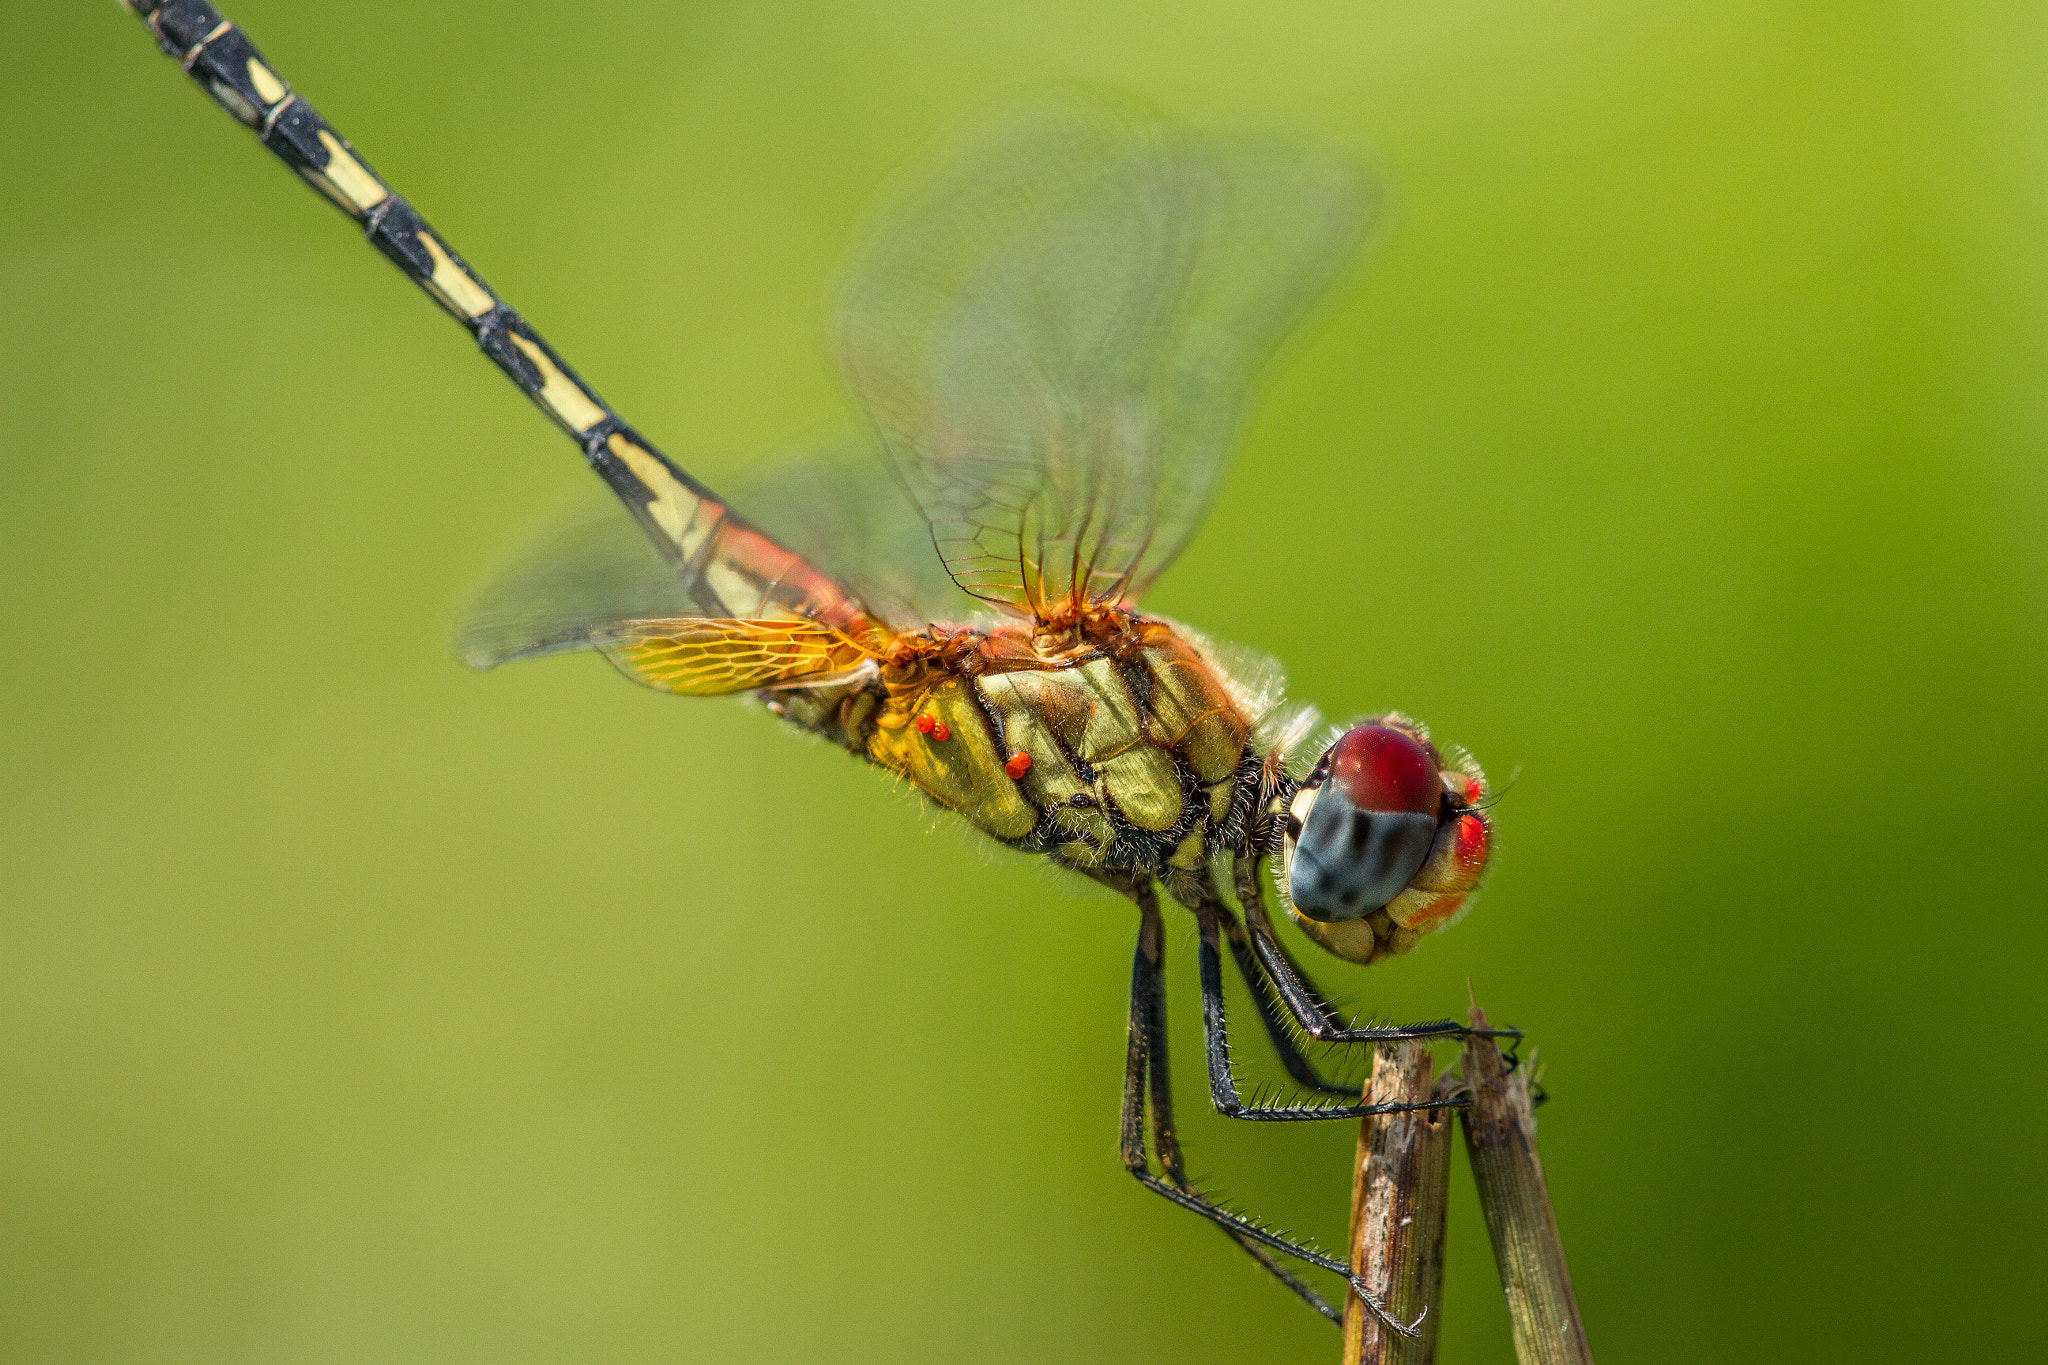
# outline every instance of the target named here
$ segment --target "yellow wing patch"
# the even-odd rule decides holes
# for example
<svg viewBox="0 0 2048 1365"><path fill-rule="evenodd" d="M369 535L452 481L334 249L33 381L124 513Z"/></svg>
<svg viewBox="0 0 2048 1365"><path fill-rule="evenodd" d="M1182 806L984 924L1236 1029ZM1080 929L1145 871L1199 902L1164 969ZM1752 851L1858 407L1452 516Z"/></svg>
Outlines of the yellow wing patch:
<svg viewBox="0 0 2048 1365"><path fill-rule="evenodd" d="M874 656L843 633L809 621L706 618L675 618L620 623L592 642L619 670L646 686L682 695L712 696L782 685L816 685L850 674Z"/></svg>

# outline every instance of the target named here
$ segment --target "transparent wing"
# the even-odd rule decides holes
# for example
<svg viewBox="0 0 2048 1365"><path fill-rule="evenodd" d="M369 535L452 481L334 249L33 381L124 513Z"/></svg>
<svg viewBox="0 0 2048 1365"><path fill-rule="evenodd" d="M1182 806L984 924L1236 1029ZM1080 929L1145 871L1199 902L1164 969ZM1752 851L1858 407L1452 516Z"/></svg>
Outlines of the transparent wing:
<svg viewBox="0 0 2048 1365"><path fill-rule="evenodd" d="M1249 380L1268 351L1352 251L1366 218L1363 179L1349 160L1298 142L1200 139L1140 103L1102 93L1064 89L1012 109L986 125L949 169L913 196L900 224L858 264L843 301L837 344L850 384L893 468L925 516L947 571L970 596L1041 617L1058 601L1135 600L1192 536L1213 493Z"/></svg>

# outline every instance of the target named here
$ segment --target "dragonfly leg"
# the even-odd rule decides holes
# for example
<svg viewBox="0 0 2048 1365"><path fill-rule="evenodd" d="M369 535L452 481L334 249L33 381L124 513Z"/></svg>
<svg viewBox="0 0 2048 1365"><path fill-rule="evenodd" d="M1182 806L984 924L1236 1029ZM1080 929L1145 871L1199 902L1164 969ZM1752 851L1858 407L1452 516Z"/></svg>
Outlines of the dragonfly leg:
<svg viewBox="0 0 2048 1365"><path fill-rule="evenodd" d="M1141 912L1139 941L1134 955L1128 1041L1120 1127L1120 1150L1126 1168L1142 1185L1172 1202L1211 1221L1302 1300L1332 1322L1341 1322L1342 1314L1275 1258L1275 1252L1343 1277L1368 1309L1394 1332L1415 1336L1415 1326L1392 1319L1372 1292L1342 1260L1274 1234L1250 1218L1226 1208L1190 1184L1174 1127L1170 1081L1167 1064L1163 978L1163 931L1156 899L1149 888L1129 889ZM1163 1174L1154 1172L1145 1139L1148 1095L1151 1102L1152 1146Z"/></svg>
<svg viewBox="0 0 2048 1365"><path fill-rule="evenodd" d="M1320 991L1312 985L1277 936L1265 911L1255 855L1243 855L1238 858L1235 889L1244 913L1254 953L1284 1007L1310 1039L1323 1043L1373 1042L1435 1038L1458 1039L1477 1036L1520 1040L1521 1030L1509 1027L1480 1030L1447 1018L1414 1024L1355 1027L1345 1023Z"/></svg>
<svg viewBox="0 0 2048 1365"><path fill-rule="evenodd" d="M1239 1095L1232 1068L1223 993L1222 964L1219 942L1221 921L1226 912L1213 904L1196 911L1200 927L1199 967L1206 1057L1212 1104L1224 1116L1247 1121L1290 1122L1355 1119L1373 1115L1465 1106L1470 1100L1372 1104L1355 1102L1346 1104L1322 1100L1292 1105L1247 1105ZM1357 1094L1356 1089L1339 1092L1349 1097Z"/></svg>

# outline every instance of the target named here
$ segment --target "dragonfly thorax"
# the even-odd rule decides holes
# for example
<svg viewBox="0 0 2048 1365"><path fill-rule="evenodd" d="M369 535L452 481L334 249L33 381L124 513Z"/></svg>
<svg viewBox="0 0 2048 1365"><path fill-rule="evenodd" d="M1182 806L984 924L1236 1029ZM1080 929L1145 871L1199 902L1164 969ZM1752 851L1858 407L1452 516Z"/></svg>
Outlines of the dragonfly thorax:
<svg viewBox="0 0 2048 1365"><path fill-rule="evenodd" d="M940 627L899 637L873 678L835 699L791 694L770 703L779 712L905 777L928 796L1005 843L1092 873L1132 873L1172 880L1202 876L1212 850L1247 844L1247 813L1257 794L1260 765L1250 743L1251 721L1216 668L1168 623L1117 608L1103 608L1069 622L967 629Z"/></svg>

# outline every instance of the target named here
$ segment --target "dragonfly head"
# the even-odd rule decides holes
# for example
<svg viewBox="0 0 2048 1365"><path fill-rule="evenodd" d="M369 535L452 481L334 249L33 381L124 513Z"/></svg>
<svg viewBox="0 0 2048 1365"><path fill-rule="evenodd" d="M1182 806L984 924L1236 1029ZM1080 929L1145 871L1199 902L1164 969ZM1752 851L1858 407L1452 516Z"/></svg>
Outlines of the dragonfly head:
<svg viewBox="0 0 2048 1365"><path fill-rule="evenodd" d="M1286 823L1283 875L1296 919L1323 947L1361 963L1408 950L1423 932L1446 926L1465 906L1483 873L1491 846L1491 826L1479 804L1485 796L1485 778L1471 758L1455 750L1448 766L1421 726L1396 714L1355 725L1324 753L1293 798Z"/></svg>

